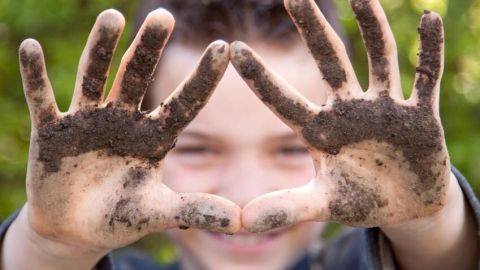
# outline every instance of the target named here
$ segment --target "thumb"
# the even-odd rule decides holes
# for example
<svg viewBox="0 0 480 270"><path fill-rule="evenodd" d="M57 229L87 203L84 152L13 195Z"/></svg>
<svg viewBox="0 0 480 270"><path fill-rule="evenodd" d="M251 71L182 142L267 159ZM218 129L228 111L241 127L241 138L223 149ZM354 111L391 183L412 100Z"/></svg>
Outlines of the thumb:
<svg viewBox="0 0 480 270"><path fill-rule="evenodd" d="M243 209L242 216L242 222L243 226L247 231L254 232L264 232L275 228L287 226L305 221L322 221L329 218L327 189L319 187L313 179L309 184L298 188L277 191L266 194L256 198L248 203Z"/></svg>
<svg viewBox="0 0 480 270"><path fill-rule="evenodd" d="M169 222L169 227L178 227L182 229L192 228L205 229L212 231L226 233L234 233L240 230L241 226L241 208L234 203L222 197L216 195L201 193L175 193L172 197L174 207Z"/></svg>

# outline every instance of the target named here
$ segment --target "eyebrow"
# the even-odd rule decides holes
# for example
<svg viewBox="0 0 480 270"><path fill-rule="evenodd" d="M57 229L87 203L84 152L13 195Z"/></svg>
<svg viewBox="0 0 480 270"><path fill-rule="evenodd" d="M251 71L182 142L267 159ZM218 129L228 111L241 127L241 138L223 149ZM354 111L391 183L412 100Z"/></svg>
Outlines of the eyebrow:
<svg viewBox="0 0 480 270"><path fill-rule="evenodd" d="M219 139L214 136L208 135L204 133L200 132L192 131L183 131L178 135L183 137L185 137L183 136L190 137L200 139L213 139L211 138L217 139Z"/></svg>
<svg viewBox="0 0 480 270"><path fill-rule="evenodd" d="M287 133L289 134L284 134L276 136L275 135L275 139L285 140L289 140L296 139L300 140L300 138L294 133Z"/></svg>
<svg viewBox="0 0 480 270"><path fill-rule="evenodd" d="M220 141L221 139L222 138L213 135L207 134L203 132L193 131L182 131L179 136L196 139L205 140L213 140ZM275 134L268 139L268 141L277 140L275 141L280 141L297 140L301 143L301 139L293 132L291 133Z"/></svg>

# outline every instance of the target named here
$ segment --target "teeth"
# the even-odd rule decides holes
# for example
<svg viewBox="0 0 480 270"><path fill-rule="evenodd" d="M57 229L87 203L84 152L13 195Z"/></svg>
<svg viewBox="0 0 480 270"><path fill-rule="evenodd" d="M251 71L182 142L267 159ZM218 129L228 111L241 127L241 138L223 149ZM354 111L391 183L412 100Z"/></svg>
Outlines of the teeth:
<svg viewBox="0 0 480 270"><path fill-rule="evenodd" d="M222 239L226 241L234 244L243 245L255 245L259 243L264 240L265 236L253 235L222 235Z"/></svg>

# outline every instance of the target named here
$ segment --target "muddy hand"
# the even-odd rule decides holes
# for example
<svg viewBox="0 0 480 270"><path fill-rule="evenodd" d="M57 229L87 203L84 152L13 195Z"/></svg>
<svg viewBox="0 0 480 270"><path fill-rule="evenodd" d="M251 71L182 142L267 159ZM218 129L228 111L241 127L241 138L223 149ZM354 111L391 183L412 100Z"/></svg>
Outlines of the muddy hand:
<svg viewBox="0 0 480 270"><path fill-rule="evenodd" d="M174 227L194 227L223 232L234 232L240 228L240 208L231 202L216 196L204 194L177 194L161 183L162 159L174 145L177 135L193 118L207 101L224 72L229 60L228 44L221 41L214 42L207 48L195 70L164 103L151 113L139 112L139 107L146 89L153 78L153 73L163 48L172 30L174 22L173 17L164 10L156 10L149 14L135 39L123 58L109 97L103 102L105 84L112 56L124 25L123 15L113 10L107 10L99 15L91 33L80 61L74 96L68 113L59 113L52 89L48 80L41 46L34 40L25 40L20 47L21 72L32 121L32 131L27 181L28 201L27 207L30 225L38 234L56 241L89 247L110 248L122 246L137 240L148 233Z"/></svg>
<svg viewBox="0 0 480 270"><path fill-rule="evenodd" d="M438 110L439 86L443 63L443 28L441 18L435 13L427 12L422 17L419 29L421 45L413 95L405 101L402 94L394 38L378 0L351 0L368 54L370 75L369 89L364 92L359 85L342 43L313 2L309 0L286 0L285 5L317 63L324 79L319 90L327 92L327 101L319 106L311 103L285 82L269 70L255 53L243 43L238 42L231 44L231 58L236 68L260 99L300 136L307 145L314 160L317 175L308 185L291 190L278 191L255 199L245 206L242 216L243 224L249 231L262 231L307 220L334 221L349 225L370 227L396 223L432 214L444 206L450 175L450 165Z"/></svg>

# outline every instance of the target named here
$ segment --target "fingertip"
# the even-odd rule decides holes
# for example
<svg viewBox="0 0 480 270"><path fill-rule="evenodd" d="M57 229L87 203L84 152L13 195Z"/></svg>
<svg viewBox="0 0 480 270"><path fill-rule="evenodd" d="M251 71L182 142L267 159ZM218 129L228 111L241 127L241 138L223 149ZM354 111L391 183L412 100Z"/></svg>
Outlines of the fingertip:
<svg viewBox="0 0 480 270"><path fill-rule="evenodd" d="M275 207L267 209L264 209L260 206L261 202L257 201L258 202L253 201L244 207L242 214L242 226L248 231L254 233L259 233L268 231L274 229L288 226L293 224L293 213L287 209L280 207Z"/></svg>
<svg viewBox="0 0 480 270"><path fill-rule="evenodd" d="M306 1L290 0L284 0L284 5L287 10L288 11L292 9L301 5L301 2L305 2Z"/></svg>
<svg viewBox="0 0 480 270"><path fill-rule="evenodd" d="M420 21L420 25L418 29L420 36L422 47L422 49L429 49L427 50L436 49L432 47L442 47L444 42L443 38L444 34L443 33L443 22L441 17L439 14L432 11L425 10L422 16Z"/></svg>
<svg viewBox="0 0 480 270"><path fill-rule="evenodd" d="M125 19L122 13L114 9L107 9L100 13L97 17L97 22L101 23L102 25L103 26L113 30L118 31L123 29L125 25Z"/></svg>
<svg viewBox="0 0 480 270"><path fill-rule="evenodd" d="M252 50L246 43L239 41L235 41L230 44L230 53L232 62L235 66L243 62L248 58L253 56L254 54Z"/></svg>
<svg viewBox="0 0 480 270"><path fill-rule="evenodd" d="M157 25L161 26L165 28L170 32L173 30L175 24L175 20L172 14L167 10L163 8L158 8L158 9L151 11L147 16L144 22L153 25Z"/></svg>
<svg viewBox="0 0 480 270"><path fill-rule="evenodd" d="M230 53L229 52L229 44L226 42L222 40L216 40L208 45L207 50L206 48L205 52L211 52L215 60L216 60L222 63L222 66L227 63L228 63Z"/></svg>
<svg viewBox="0 0 480 270"><path fill-rule="evenodd" d="M316 1L312 0L285 0L284 5L291 18L298 23L302 22L305 18L305 16L304 18L305 12L310 12L314 11L317 6L317 5Z"/></svg>
<svg viewBox="0 0 480 270"><path fill-rule="evenodd" d="M420 28L423 29L428 28L438 32L438 34L443 35L443 21L441 16L437 13L433 11L425 10L424 13L421 18L420 23ZM422 31L420 31L420 34L422 34Z"/></svg>
<svg viewBox="0 0 480 270"><path fill-rule="evenodd" d="M219 39L220 40L216 40L210 43L209 47L227 46L229 45L226 41Z"/></svg>
<svg viewBox="0 0 480 270"><path fill-rule="evenodd" d="M250 49L248 45L245 43L241 41L235 41L230 44L230 48L232 55L236 55L240 53L243 50L248 50Z"/></svg>
<svg viewBox="0 0 480 270"><path fill-rule="evenodd" d="M231 203L231 212L232 212L229 226L228 226L224 228L223 232L228 233L236 233L240 231L242 227L242 217L241 212L242 214L242 209L237 205L232 202Z"/></svg>
<svg viewBox="0 0 480 270"><path fill-rule="evenodd" d="M42 89L46 86L47 82L45 71L45 67L42 48L38 41L31 39L25 39L21 44L19 48L19 53L20 69L22 78L24 85L24 90L26 93L40 89Z"/></svg>
<svg viewBox="0 0 480 270"><path fill-rule="evenodd" d="M224 56L229 54L229 44L223 40L216 40L209 44L207 50L212 50L213 52L213 53Z"/></svg>
<svg viewBox="0 0 480 270"><path fill-rule="evenodd" d="M442 21L442 19L440 15L434 11L426 10L425 9L422 16L422 20L425 19L434 20L438 20Z"/></svg>
<svg viewBox="0 0 480 270"><path fill-rule="evenodd" d="M42 53L42 49L40 43L36 40L31 38L27 38L29 39L26 39L20 44L19 49L19 53L21 58L31 55L33 53Z"/></svg>

